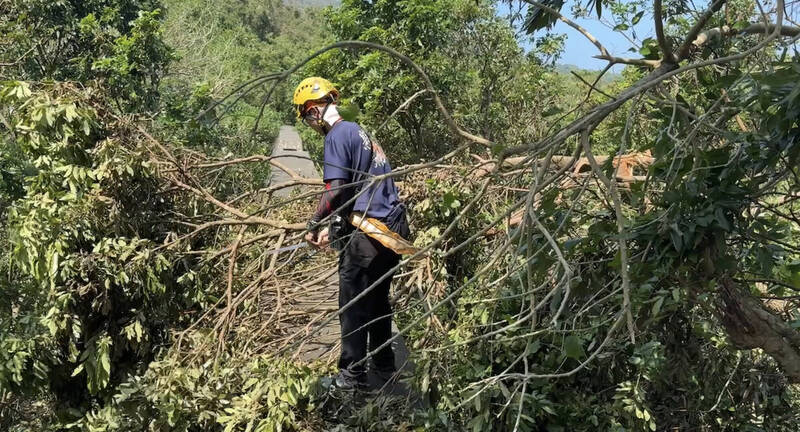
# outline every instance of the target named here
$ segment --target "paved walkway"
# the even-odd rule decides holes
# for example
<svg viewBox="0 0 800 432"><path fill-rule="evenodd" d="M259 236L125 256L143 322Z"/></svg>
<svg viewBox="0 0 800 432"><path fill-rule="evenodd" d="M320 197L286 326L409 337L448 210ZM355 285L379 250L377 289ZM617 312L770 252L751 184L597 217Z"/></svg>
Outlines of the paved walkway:
<svg viewBox="0 0 800 432"><path fill-rule="evenodd" d="M314 164L310 159L309 153L303 149L301 139L296 129L291 126L281 126L278 135L274 144L271 156L276 157L278 161L305 178L319 178L319 175ZM292 178L289 174L277 168L272 167L270 184L278 184L290 181ZM275 191L274 196L284 198L288 197L293 190L302 186L295 186Z"/></svg>
<svg viewBox="0 0 800 432"><path fill-rule="evenodd" d="M307 312L309 316L315 317L312 327L338 311L338 274L334 271L331 276L307 290L307 294L292 306L295 310ZM295 128L291 126L282 126L273 148L272 156L290 156L278 159L282 164L306 178L320 178L313 163L308 159L309 155L302 147L302 142ZM323 359L332 361L338 358L340 331L338 320L334 319L313 337L303 343L298 353L301 360L308 361ZM413 364L408 361L408 351L401 336L393 342L397 369L408 375L413 372ZM278 184L292 180L292 176L273 166L271 184ZM292 189L314 187L318 186L297 186L276 191L277 196L288 197ZM302 327L287 329L289 334L302 330ZM393 322L394 335L398 331ZM395 388L390 391L395 394Z"/></svg>

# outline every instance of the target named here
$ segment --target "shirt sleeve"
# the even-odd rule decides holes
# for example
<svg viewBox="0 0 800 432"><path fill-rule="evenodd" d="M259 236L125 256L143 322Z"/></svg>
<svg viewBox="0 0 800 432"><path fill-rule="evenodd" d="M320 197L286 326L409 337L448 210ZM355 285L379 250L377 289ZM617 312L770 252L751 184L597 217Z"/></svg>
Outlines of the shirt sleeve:
<svg viewBox="0 0 800 432"><path fill-rule="evenodd" d="M327 182L336 179L350 180L352 175L352 156L349 150L349 144L345 139L341 139L341 135L334 136L328 135L324 142L323 181Z"/></svg>

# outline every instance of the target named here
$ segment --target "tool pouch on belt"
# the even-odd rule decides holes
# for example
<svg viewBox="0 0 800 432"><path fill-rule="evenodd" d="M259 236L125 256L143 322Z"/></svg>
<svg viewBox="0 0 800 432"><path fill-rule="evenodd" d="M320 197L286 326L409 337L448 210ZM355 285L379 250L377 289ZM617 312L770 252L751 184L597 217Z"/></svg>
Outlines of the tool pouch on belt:
<svg viewBox="0 0 800 432"><path fill-rule="evenodd" d="M337 213L331 217L329 227L329 238L331 247L338 251L342 251L346 245L355 229L355 227L347 220L342 217Z"/></svg>

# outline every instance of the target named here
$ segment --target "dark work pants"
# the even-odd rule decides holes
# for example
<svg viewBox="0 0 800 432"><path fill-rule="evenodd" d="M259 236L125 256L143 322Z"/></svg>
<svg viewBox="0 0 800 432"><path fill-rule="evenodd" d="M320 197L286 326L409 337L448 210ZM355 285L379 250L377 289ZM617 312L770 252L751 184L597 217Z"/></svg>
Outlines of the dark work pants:
<svg viewBox="0 0 800 432"><path fill-rule="evenodd" d="M389 302L389 296L392 274L388 274L385 278L339 316L342 336L342 346L338 367L353 377L361 377L366 369L366 361L356 364L365 358L368 352L376 349L391 338L391 306ZM360 231L355 231L345 249L341 251L339 258L339 307L342 308L389 272L398 264L400 257L395 253ZM403 206L386 217L384 222L391 229L406 238L410 236ZM390 344L373 355L372 360L376 369L382 371L395 371L394 354Z"/></svg>

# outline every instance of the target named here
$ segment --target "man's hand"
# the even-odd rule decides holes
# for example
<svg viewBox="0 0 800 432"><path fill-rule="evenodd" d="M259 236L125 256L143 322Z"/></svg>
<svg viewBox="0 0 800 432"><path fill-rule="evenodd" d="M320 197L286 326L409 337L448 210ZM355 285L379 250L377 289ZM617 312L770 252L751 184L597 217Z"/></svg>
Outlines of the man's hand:
<svg viewBox="0 0 800 432"><path fill-rule="evenodd" d="M316 238L318 233L310 231L305 234L304 239L306 242L313 246L316 245Z"/></svg>
<svg viewBox="0 0 800 432"><path fill-rule="evenodd" d="M327 249L330 243L329 234L329 230L326 226L322 231L321 230L318 236L318 244L320 249Z"/></svg>
<svg viewBox="0 0 800 432"><path fill-rule="evenodd" d="M305 240L313 247L317 249L324 249L328 247L330 242L329 237L329 232L328 228L323 228L319 233L309 232L305 235Z"/></svg>

